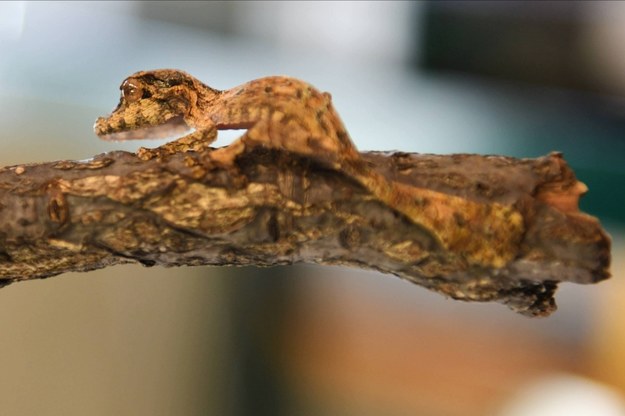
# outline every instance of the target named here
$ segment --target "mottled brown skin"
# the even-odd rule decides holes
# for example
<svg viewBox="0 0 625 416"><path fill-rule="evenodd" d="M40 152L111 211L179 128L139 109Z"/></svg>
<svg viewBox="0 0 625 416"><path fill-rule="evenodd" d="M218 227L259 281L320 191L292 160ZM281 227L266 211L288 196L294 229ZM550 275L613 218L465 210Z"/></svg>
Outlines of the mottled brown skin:
<svg viewBox="0 0 625 416"><path fill-rule="evenodd" d="M138 72L125 79L120 88L122 92L120 103L110 116L98 118L95 125L96 134L104 140L130 140L168 137L194 129L195 131L177 139L184 144L200 142L206 147L217 138L217 130L232 129L249 129L243 141L258 142L270 147L280 148L297 153L317 156L323 153L328 160L339 154L346 158L358 159L358 154L331 103L330 95L318 91L306 83L289 77L269 77L256 80L226 91L214 90L183 71L165 69ZM237 155L233 152L229 152L214 154L224 161ZM157 156L160 152L146 153L147 158Z"/></svg>
<svg viewBox="0 0 625 416"><path fill-rule="evenodd" d="M195 129L191 133L156 149L140 149L138 155L144 160L161 157L183 151L204 151L217 138L217 130L230 129L247 129L246 133L232 145L209 152L211 160L224 165L231 165L247 146L264 146L310 157L333 168L342 170L360 183L382 202L397 209L413 222L422 226L445 248L470 264L480 267L502 267L513 259L524 233L523 217L514 207L495 203L487 205L456 196L430 190L408 187L367 167L350 138L331 102L330 95L317 90L305 82L287 77L269 77L255 80L225 91L213 89L188 74L178 70L165 69L138 72L125 79L120 88L122 92L120 103L110 116L98 118L95 125L96 134L105 140L126 140L165 137Z"/></svg>

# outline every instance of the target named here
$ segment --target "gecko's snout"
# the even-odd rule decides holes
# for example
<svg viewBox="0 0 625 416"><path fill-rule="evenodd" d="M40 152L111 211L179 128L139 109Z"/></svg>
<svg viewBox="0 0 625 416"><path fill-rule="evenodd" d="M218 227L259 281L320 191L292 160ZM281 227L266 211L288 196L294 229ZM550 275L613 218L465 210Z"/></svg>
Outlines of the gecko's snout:
<svg viewBox="0 0 625 416"><path fill-rule="evenodd" d="M96 135L101 136L105 135L111 132L110 129L110 125L109 127L107 122L106 124L106 119L103 117L98 117L95 122L93 126L94 131Z"/></svg>

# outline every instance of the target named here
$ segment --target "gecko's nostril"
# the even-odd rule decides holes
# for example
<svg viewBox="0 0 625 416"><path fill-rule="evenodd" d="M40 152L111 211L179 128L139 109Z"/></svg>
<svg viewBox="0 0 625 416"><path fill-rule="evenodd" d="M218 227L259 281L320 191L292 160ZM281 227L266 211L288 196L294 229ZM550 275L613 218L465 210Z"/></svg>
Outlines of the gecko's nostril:
<svg viewBox="0 0 625 416"><path fill-rule="evenodd" d="M96 135L100 136L105 135L111 132L112 128L110 124L111 123L108 123L107 119L103 117L99 117L94 124L94 130L96 134Z"/></svg>

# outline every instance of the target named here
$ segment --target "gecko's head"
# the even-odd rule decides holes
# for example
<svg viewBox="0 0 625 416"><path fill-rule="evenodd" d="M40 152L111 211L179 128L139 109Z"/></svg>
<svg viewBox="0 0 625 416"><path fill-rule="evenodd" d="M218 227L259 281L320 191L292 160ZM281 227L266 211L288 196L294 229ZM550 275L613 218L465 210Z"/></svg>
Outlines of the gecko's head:
<svg viewBox="0 0 625 416"><path fill-rule="evenodd" d="M94 127L96 134L105 140L123 140L161 138L176 136L191 130L184 119L197 99L197 90L199 81L182 71L164 69L166 70L143 71L135 73L124 80L120 87L121 93L120 101L118 105L109 116L98 118Z"/></svg>

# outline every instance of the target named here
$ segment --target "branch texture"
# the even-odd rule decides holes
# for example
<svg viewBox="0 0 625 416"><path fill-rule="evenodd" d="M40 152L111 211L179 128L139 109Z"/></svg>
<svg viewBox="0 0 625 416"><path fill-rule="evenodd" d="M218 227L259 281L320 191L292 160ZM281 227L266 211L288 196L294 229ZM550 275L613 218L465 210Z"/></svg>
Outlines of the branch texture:
<svg viewBox="0 0 625 416"><path fill-rule="evenodd" d="M432 197L415 201L423 206L419 216L409 217L394 205L392 195L383 202L351 175L313 158L258 146L247 146L231 165L218 164L211 157L213 149L179 152L146 161L132 153L118 151L100 155L88 161L65 161L7 167L0 169L0 283L47 277L70 271L86 271L122 263L139 262L147 266L214 265L274 265L301 262L350 266L390 273L450 297L470 301L498 301L528 316L545 316L555 310L554 293L559 282L594 283L609 277L610 240L596 219L578 211L578 198L585 190L559 153L531 160L462 154L445 156L371 152L360 154L368 172L391 183L390 192L397 188ZM478 254L499 248L497 263Z"/></svg>

